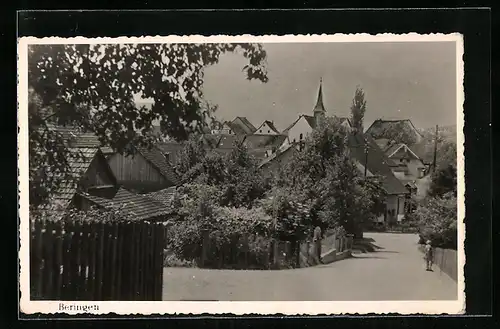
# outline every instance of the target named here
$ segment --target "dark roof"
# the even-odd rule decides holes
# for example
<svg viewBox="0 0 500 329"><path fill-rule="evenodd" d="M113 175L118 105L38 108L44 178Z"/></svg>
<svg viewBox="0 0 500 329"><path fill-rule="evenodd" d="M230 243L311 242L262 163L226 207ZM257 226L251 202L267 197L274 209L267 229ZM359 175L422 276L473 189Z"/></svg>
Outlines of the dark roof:
<svg viewBox="0 0 500 329"><path fill-rule="evenodd" d="M405 187L393 174L390 166L395 166L395 163L387 157L384 153L378 146L374 139L368 134L357 133L353 134L349 134L349 148L353 157L364 166L367 159L367 169L374 175L381 176L384 188L388 194L405 194L409 192ZM368 156L366 159L365 150L365 137L368 144Z"/></svg>
<svg viewBox="0 0 500 329"><path fill-rule="evenodd" d="M76 192L77 191L78 183L87 171L95 157L100 152L98 148L69 148L70 153L80 154L76 157L70 157L67 159L69 167L69 173L73 179L65 180L62 181L59 188L52 193L50 203L42 205L39 209L50 210L62 210L68 207Z"/></svg>
<svg viewBox="0 0 500 329"><path fill-rule="evenodd" d="M248 133L245 128L237 123L228 121L226 123L235 134L240 135L244 135L248 134Z"/></svg>
<svg viewBox="0 0 500 329"><path fill-rule="evenodd" d="M253 134L255 135L250 135L245 138L244 143L249 149L267 147L277 147L281 146L288 136L284 135L273 135Z"/></svg>
<svg viewBox="0 0 500 329"><path fill-rule="evenodd" d="M144 194L144 196L146 196L161 203L169 208L172 207L172 203L174 199L176 191L176 187L172 186L161 190L150 193Z"/></svg>
<svg viewBox="0 0 500 329"><path fill-rule="evenodd" d="M326 112L323 103L322 86L322 81L320 81L320 85L318 93L317 101L313 111L316 112Z"/></svg>
<svg viewBox="0 0 500 329"><path fill-rule="evenodd" d="M132 219L141 220L149 219L160 216L167 215L170 213L170 209L160 202L153 199L145 195L135 194L123 188L120 188L112 199L107 199L90 195L82 192L80 195L90 201L104 208L111 210L116 210L128 216Z"/></svg>
<svg viewBox="0 0 500 329"><path fill-rule="evenodd" d="M244 141L245 140L245 136L229 135L225 134L221 134L216 147L218 149L233 149L235 145L235 143L240 143ZM216 136L218 135L213 135Z"/></svg>
<svg viewBox="0 0 500 329"><path fill-rule="evenodd" d="M310 125L310 127L314 129L316 126L316 121L314 117L315 116L304 115L304 117L309 125Z"/></svg>
<svg viewBox="0 0 500 329"><path fill-rule="evenodd" d="M280 133L278 129L275 127L274 122L267 120L265 122L271 129L272 130L277 133Z"/></svg>
<svg viewBox="0 0 500 329"><path fill-rule="evenodd" d="M419 137L423 137L421 133L413 124L410 119L390 120L376 119L372 124L365 132L368 133L373 137L377 139L385 137L385 131L392 128L401 124L405 124L412 128L416 133Z"/></svg>
<svg viewBox="0 0 500 329"><path fill-rule="evenodd" d="M281 157L288 152L296 150L296 149L294 146L294 144L290 144L288 145L278 152L274 153L270 156L266 158L264 158L259 164L259 168L264 167L274 161L275 161Z"/></svg>
<svg viewBox="0 0 500 329"><path fill-rule="evenodd" d="M148 161L155 167L156 167L162 176L171 182L175 185L180 184L180 178L179 178L171 164L163 154L161 150L158 147L154 146L150 148L137 148L138 152Z"/></svg>
<svg viewBox="0 0 500 329"><path fill-rule="evenodd" d="M256 129L254 125L245 117L241 117L237 116L232 122L234 123L238 120L246 127L247 133L252 133L256 131Z"/></svg>

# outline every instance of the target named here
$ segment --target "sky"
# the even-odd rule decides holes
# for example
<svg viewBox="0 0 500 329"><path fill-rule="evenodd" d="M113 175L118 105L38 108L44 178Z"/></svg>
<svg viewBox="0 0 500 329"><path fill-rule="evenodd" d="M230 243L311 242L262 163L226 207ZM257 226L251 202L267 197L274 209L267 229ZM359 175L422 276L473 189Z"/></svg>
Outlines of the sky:
<svg viewBox="0 0 500 329"><path fill-rule="evenodd" d="M437 125L454 125L456 121L456 59L454 42L431 42L393 43L313 43L263 44L267 54L268 83L263 83L257 80L248 81L242 69L247 62L245 58L238 54L226 54L221 57L219 63L205 69L204 94L205 99L219 106L216 116L223 120L231 120L238 116L246 116L256 127L265 120L273 121L278 129L284 129L301 114L311 114L317 98L320 77L323 81L323 102L328 115L349 116L352 99L358 85L364 90L367 107L365 118L365 129L377 118L396 119L410 118L417 128L428 128Z"/></svg>

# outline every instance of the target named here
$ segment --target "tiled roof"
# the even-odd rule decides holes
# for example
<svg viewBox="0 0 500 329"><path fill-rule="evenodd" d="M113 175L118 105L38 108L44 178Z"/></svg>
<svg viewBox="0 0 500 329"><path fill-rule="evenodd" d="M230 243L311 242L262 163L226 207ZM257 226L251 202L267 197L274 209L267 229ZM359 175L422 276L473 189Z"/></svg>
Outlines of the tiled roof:
<svg viewBox="0 0 500 329"><path fill-rule="evenodd" d="M255 135L250 135L245 138L244 143L249 149L267 147L277 147L281 146L288 136L284 135L267 135L253 134Z"/></svg>
<svg viewBox="0 0 500 329"><path fill-rule="evenodd" d="M389 120L377 119L372 124L365 132L368 133L373 137L377 139L385 137L385 132L389 129L394 129L392 128L400 129L401 125L406 125L412 128L416 135L422 137L421 133L413 124L410 119L393 120Z"/></svg>
<svg viewBox="0 0 500 329"><path fill-rule="evenodd" d="M168 207L171 207L175 196L176 190L176 188L177 187L173 186L154 192L143 195L162 203L164 205Z"/></svg>
<svg viewBox="0 0 500 329"><path fill-rule="evenodd" d="M81 178L89 168L92 161L98 152L98 148L70 148L69 151L79 155L76 157L68 157L69 172L73 178L72 180L65 180L61 182L60 186L51 196L51 200L49 204L44 204L39 208L46 210L64 209L68 207L77 190L77 184Z"/></svg>
<svg viewBox="0 0 500 329"><path fill-rule="evenodd" d="M154 146L150 148L138 148L138 150L144 157L148 161L159 170L160 174L163 176L175 185L180 184L180 179L172 166L162 153L162 151L158 147Z"/></svg>
<svg viewBox="0 0 500 329"><path fill-rule="evenodd" d="M231 122L235 123L239 120L246 128L246 133L248 133L250 134L256 131L256 129L254 125L245 117L237 117Z"/></svg>
<svg viewBox="0 0 500 329"><path fill-rule="evenodd" d="M245 136L230 135L222 134L219 140L216 148L221 149L233 149L235 145L235 143L240 143L244 141L245 140Z"/></svg>
<svg viewBox="0 0 500 329"><path fill-rule="evenodd" d="M80 194L86 199L104 208L111 210L116 210L128 216L132 219L139 220L145 220L160 216L168 215L170 213L170 209L160 202L153 199L145 195L135 194L130 192L123 188L120 188L112 199L107 199L86 194Z"/></svg>
<svg viewBox="0 0 500 329"><path fill-rule="evenodd" d="M384 188L388 194L405 194L409 192L404 186L394 175L390 167L396 165L393 161L389 159L379 147L373 138L367 134L356 133L358 134L349 134L349 146L352 156L363 165L364 165L367 159L367 168L372 174L381 176ZM368 156L366 159L365 148L365 137L368 144Z"/></svg>
<svg viewBox="0 0 500 329"><path fill-rule="evenodd" d="M226 123L235 134L240 135L244 135L248 133L245 129L245 128L238 124L239 123L231 122L226 122Z"/></svg>
<svg viewBox="0 0 500 329"><path fill-rule="evenodd" d="M265 158L259 163L259 167L263 167L272 162L278 159L287 152L289 151L293 151L295 149L293 144L290 144L288 145L278 152L274 153L270 156L266 158Z"/></svg>

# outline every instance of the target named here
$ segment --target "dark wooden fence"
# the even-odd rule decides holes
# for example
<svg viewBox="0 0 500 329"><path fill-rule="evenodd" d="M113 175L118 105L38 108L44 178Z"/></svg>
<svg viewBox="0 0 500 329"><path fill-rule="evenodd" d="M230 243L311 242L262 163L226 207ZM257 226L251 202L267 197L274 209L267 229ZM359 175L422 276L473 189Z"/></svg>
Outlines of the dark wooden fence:
<svg viewBox="0 0 500 329"><path fill-rule="evenodd" d="M138 300L151 301L162 300L163 269L163 254L165 239L165 230L163 224L142 222L101 223L93 222L57 222L36 220L31 222L30 261L31 300L78 300L95 301L118 300Z"/></svg>

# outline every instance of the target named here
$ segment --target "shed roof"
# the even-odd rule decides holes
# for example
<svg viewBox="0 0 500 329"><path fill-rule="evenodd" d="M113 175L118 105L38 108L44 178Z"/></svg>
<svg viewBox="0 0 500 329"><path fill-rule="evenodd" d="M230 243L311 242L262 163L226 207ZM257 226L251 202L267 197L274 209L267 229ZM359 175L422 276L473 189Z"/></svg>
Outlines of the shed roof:
<svg viewBox="0 0 500 329"><path fill-rule="evenodd" d="M93 203L106 209L119 211L121 213L128 216L132 219L139 220L144 220L166 215L170 214L170 208L164 206L164 204L145 195L135 194L123 188L120 188L112 199L108 199L90 195L82 192L80 195Z"/></svg>

